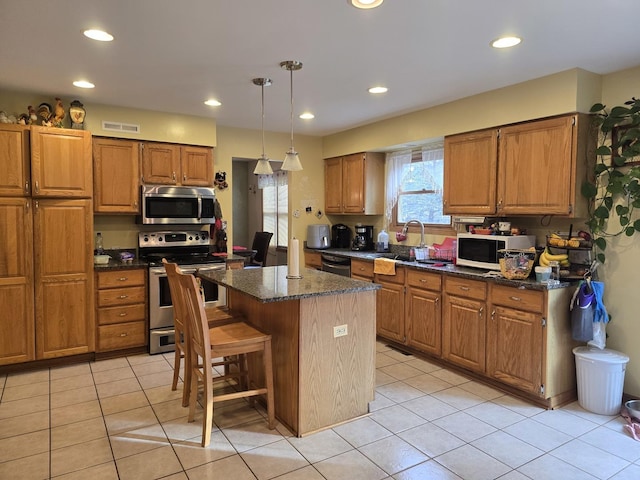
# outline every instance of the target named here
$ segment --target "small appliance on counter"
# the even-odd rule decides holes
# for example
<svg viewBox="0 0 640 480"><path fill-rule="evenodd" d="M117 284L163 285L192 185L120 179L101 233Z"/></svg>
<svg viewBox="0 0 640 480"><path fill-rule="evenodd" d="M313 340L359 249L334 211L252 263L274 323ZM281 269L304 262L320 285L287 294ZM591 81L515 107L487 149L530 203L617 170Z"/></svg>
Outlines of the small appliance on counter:
<svg viewBox="0 0 640 480"><path fill-rule="evenodd" d="M332 239L331 246L334 248L347 248L347 249L351 247L351 235L352 233L350 227L344 224L336 224L332 226Z"/></svg>
<svg viewBox="0 0 640 480"><path fill-rule="evenodd" d="M357 251L366 251L374 249L373 230L373 226L369 225L355 225L355 233L352 246L352 250Z"/></svg>
<svg viewBox="0 0 640 480"><path fill-rule="evenodd" d="M330 247L330 230L328 224L314 224L307 226L307 237L306 244L307 248L314 249L325 249Z"/></svg>

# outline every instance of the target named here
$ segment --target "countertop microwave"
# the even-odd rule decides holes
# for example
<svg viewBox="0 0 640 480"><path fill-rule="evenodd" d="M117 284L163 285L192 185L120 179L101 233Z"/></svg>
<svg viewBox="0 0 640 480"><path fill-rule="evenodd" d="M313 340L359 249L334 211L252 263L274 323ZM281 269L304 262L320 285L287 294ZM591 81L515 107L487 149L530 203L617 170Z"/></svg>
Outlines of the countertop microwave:
<svg viewBox="0 0 640 480"><path fill-rule="evenodd" d="M141 199L142 213L139 219L139 223L146 224L215 224L215 188L203 187L198 187L147 185L143 185L141 189Z"/></svg>
<svg viewBox="0 0 640 480"><path fill-rule="evenodd" d="M535 236L531 235L512 235L508 236L492 235L486 235L466 233L459 233L457 236L457 244L456 265L465 266L491 270L500 270L498 255L498 250L505 249L527 249L535 245Z"/></svg>

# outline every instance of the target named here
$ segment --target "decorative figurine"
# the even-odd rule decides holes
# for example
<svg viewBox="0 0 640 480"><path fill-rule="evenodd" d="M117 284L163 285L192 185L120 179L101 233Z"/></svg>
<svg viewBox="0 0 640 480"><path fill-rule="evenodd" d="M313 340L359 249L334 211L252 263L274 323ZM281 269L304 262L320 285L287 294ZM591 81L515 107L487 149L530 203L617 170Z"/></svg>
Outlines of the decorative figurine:
<svg viewBox="0 0 640 480"><path fill-rule="evenodd" d="M64 107L60 98L56 97L55 99L56 103L51 121L53 127L62 128L63 126L63 120L65 116L65 111Z"/></svg>
<svg viewBox="0 0 640 480"><path fill-rule="evenodd" d="M214 184L220 189L222 190L227 188L228 184L226 180L226 172L221 171L217 172L216 171Z"/></svg>
<svg viewBox="0 0 640 480"><path fill-rule="evenodd" d="M69 114L71 121L71 129L84 129L84 121L86 113L82 103L78 99L71 102L69 110Z"/></svg>
<svg viewBox="0 0 640 480"><path fill-rule="evenodd" d="M42 118L42 126L52 126L51 120L53 115L51 105L43 102L39 106L37 112L38 117Z"/></svg>

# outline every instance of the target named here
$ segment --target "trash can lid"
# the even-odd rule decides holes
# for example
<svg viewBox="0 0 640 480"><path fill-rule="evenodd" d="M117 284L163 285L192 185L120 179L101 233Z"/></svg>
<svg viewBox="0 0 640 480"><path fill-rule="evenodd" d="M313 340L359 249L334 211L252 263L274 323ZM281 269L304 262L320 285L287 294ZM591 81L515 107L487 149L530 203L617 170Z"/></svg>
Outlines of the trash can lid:
<svg viewBox="0 0 640 480"><path fill-rule="evenodd" d="M576 357L580 357L586 359L608 363L619 364L627 363L630 357L623 353L609 349L600 349L596 347L586 346L574 347L573 352Z"/></svg>

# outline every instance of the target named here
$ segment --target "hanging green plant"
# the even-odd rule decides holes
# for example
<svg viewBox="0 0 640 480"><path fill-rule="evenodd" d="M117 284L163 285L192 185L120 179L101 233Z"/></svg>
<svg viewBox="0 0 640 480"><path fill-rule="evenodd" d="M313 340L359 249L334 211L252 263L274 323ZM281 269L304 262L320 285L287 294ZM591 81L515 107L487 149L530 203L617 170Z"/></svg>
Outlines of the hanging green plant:
<svg viewBox="0 0 640 480"><path fill-rule="evenodd" d="M594 114L594 122L598 129L599 137L596 153L597 159L591 180L584 183L582 187L582 194L590 200L590 215L586 222L592 235L598 261L604 263L606 258L605 251L609 240L622 234L631 236L640 231L640 220L634 220L634 210L640 207L640 100L633 97L622 106L616 106L608 110L604 104L596 103L591 108L590 113Z"/></svg>

